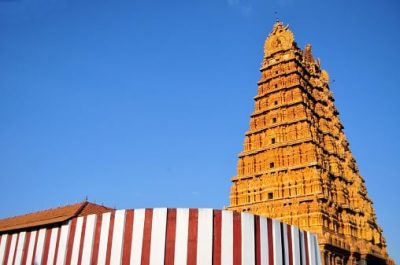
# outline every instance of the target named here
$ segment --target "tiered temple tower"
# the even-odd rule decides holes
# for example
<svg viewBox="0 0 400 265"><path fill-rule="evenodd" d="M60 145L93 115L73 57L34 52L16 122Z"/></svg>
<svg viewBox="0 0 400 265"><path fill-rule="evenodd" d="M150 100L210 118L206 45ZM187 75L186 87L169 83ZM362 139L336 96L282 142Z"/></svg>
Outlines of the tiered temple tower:
<svg viewBox="0 0 400 265"><path fill-rule="evenodd" d="M314 58L311 51L311 45L306 45L304 51L298 48L292 32L279 21L274 26L265 43L261 72L261 78L258 83L258 92L255 98L255 108L250 120L250 129L245 133L244 149L239 156L237 175L232 180L229 209L237 211L246 211L279 219L283 221L317 233L322 251L323 264L393 264L386 251L386 244L382 234L382 229L378 226L371 200L368 196L365 184L350 150L329 86L329 77L327 72L321 68L320 61Z"/></svg>

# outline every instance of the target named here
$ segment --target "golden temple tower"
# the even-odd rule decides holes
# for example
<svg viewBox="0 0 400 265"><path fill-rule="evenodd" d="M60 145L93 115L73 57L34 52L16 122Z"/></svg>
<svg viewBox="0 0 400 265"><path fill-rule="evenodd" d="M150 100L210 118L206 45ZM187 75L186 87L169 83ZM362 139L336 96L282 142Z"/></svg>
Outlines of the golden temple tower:
<svg viewBox="0 0 400 265"><path fill-rule="evenodd" d="M255 98L255 108L250 119L250 127L245 136L243 151L239 155L237 174L232 180L229 209L237 211L246 211L278 219L284 222L295 225L318 234L324 264L393 264L386 251L386 244L382 234L382 229L378 226L371 200L368 196L365 184L350 150L329 85L329 77L327 72L321 68L320 61L314 58L311 51L311 45L306 45L304 50L299 49L289 28L278 21L274 26L265 43L260 79L258 83L258 92Z"/></svg>

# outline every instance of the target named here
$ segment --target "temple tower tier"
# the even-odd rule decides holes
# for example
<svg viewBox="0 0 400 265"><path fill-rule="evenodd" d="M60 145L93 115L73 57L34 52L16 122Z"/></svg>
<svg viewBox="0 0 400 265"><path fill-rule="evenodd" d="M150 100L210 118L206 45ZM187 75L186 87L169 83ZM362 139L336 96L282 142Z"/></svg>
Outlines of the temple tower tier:
<svg viewBox="0 0 400 265"><path fill-rule="evenodd" d="M307 44L303 50L299 49L289 28L278 21L265 41L264 56L261 67L261 77L258 83L258 91L255 97L255 106L250 118L250 128L245 134L243 150L239 155L237 175L232 178L229 209L254 213L277 219L313 232L317 233L324 264L394 264L387 254L385 239L382 234L382 229L378 226L371 200L368 196L365 184L350 150L329 85L329 75L321 66L320 60L313 57L311 45Z"/></svg>

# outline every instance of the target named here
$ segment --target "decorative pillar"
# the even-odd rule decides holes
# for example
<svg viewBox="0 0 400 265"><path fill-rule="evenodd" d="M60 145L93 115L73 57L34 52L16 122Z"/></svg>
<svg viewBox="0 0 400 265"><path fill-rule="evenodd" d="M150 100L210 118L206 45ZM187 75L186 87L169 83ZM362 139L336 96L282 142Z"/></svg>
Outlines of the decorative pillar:
<svg viewBox="0 0 400 265"><path fill-rule="evenodd" d="M360 265L367 265L367 259L365 254L363 254L362 256L361 254L360 261L357 263Z"/></svg>

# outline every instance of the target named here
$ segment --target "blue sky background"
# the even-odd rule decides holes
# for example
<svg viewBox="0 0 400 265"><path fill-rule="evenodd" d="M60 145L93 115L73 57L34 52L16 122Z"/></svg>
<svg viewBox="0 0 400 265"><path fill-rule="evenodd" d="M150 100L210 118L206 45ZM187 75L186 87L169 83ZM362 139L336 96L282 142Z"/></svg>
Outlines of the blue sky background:
<svg viewBox="0 0 400 265"><path fill-rule="evenodd" d="M275 10L282 22L290 24L300 48L311 42L315 56L320 58L333 81L331 85L350 145L373 201L379 224L383 227L390 255L400 262L399 190L400 140L399 82L400 4L394 0L381 1L245 0L164 1L46 0L0 0L0 214L0 218L82 201L87 196L92 201L119 208L166 207L207 207L220 208L228 204L230 179L236 172L237 155L241 150L256 92L264 41L276 19Z"/></svg>

